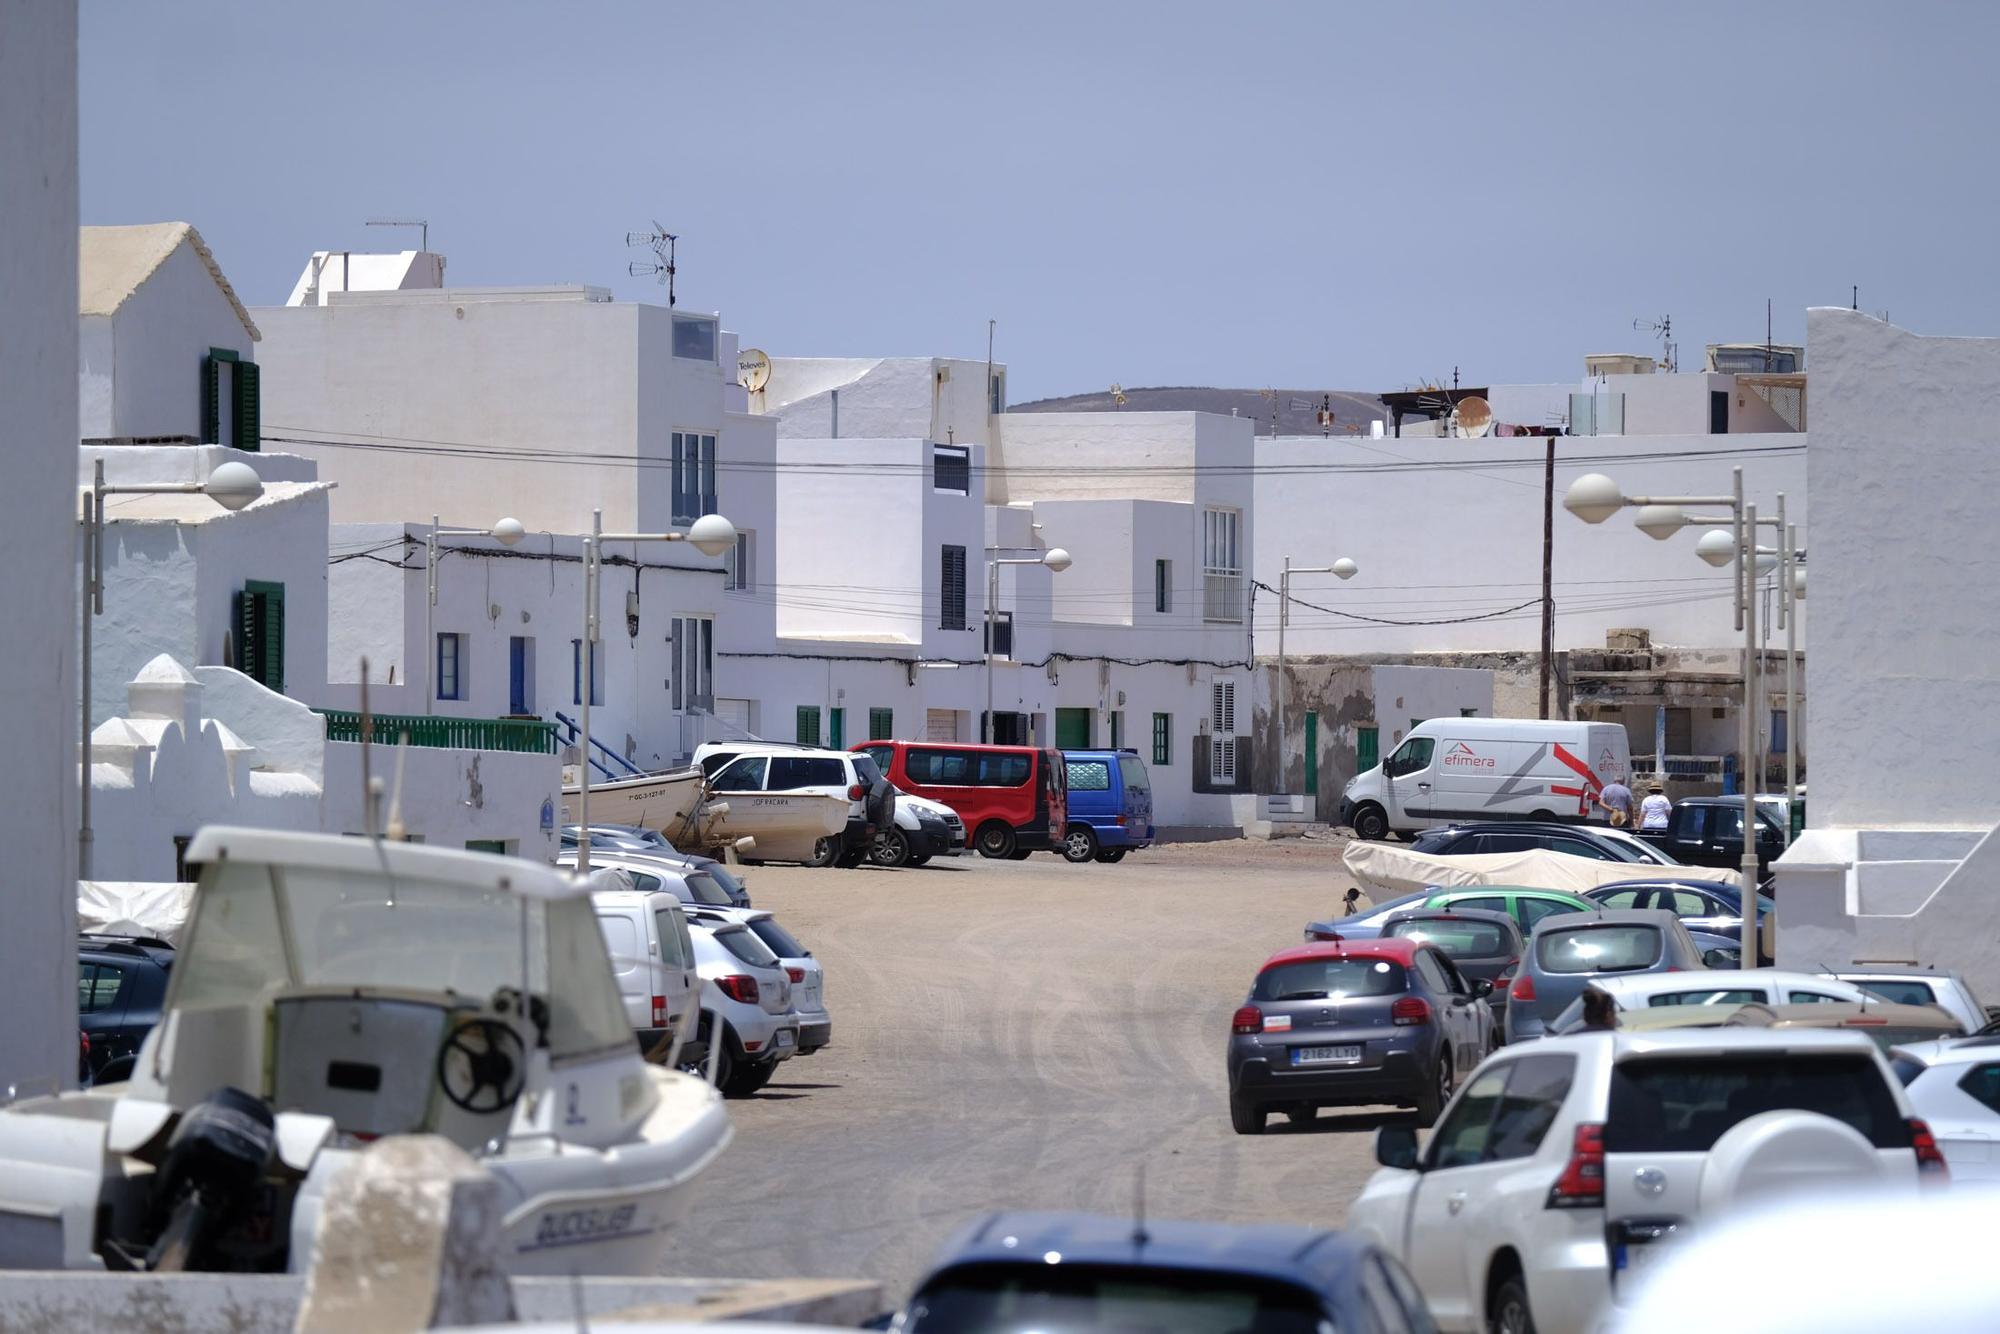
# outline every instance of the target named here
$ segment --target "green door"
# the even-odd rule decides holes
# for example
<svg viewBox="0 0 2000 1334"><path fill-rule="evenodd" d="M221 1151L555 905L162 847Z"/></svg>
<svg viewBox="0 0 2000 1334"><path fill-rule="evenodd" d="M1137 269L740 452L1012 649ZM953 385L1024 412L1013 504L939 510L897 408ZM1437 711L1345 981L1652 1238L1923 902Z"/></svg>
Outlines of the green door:
<svg viewBox="0 0 2000 1334"><path fill-rule="evenodd" d="M1307 795L1316 796L1318 791L1318 768L1317 745L1318 719L1316 711L1307 711L1304 720L1304 755L1305 767L1304 790Z"/></svg>
<svg viewBox="0 0 2000 1334"><path fill-rule="evenodd" d="M1056 742L1058 749L1071 750L1091 749L1092 745L1091 735L1093 710L1086 708L1057 708L1056 713Z"/></svg>
<svg viewBox="0 0 2000 1334"><path fill-rule="evenodd" d="M844 728L845 707L834 707L829 710L829 748L837 750L845 749Z"/></svg>
<svg viewBox="0 0 2000 1334"><path fill-rule="evenodd" d="M1373 726L1356 728L1356 774L1365 773L1379 764L1379 729Z"/></svg>

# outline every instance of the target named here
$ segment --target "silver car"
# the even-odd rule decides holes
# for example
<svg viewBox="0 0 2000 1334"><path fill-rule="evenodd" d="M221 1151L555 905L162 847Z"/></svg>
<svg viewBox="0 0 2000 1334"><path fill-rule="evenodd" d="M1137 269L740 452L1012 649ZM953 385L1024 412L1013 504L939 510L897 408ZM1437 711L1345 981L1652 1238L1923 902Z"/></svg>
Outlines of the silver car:
<svg viewBox="0 0 2000 1334"><path fill-rule="evenodd" d="M777 957L793 986L792 1002L799 1028L797 1055L809 1055L831 1043L831 1017L825 1002L824 975L821 963L766 910L691 909L696 916L713 922L732 921L749 928Z"/></svg>
<svg viewBox="0 0 2000 1334"><path fill-rule="evenodd" d="M795 1054L798 1046L798 1015L792 1008L792 983L778 959L746 925L698 915L689 922L698 974L702 980L702 1027L698 1036L710 1044L716 1083L726 1097L746 1097L765 1086L780 1062Z"/></svg>
<svg viewBox="0 0 2000 1334"><path fill-rule="evenodd" d="M1605 910L1557 914L1543 918L1536 924L1508 995L1504 1024L1508 1044L1545 1036L1548 1026L1598 977L1707 969L1701 950L1675 913L1662 909Z"/></svg>

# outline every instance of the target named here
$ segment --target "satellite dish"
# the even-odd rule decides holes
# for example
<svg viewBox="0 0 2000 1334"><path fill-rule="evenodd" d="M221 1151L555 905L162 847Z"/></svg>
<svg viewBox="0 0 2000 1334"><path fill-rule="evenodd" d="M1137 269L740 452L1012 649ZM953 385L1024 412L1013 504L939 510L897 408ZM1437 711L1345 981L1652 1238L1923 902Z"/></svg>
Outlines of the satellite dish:
<svg viewBox="0 0 2000 1334"><path fill-rule="evenodd" d="M1489 403L1482 397L1474 395L1460 399L1454 413L1456 432L1461 438L1479 438L1488 435L1493 423L1493 414Z"/></svg>
<svg viewBox="0 0 2000 1334"><path fill-rule="evenodd" d="M739 355L737 380L740 386L752 393L763 391L768 382L771 371L770 359L761 349L744 349Z"/></svg>

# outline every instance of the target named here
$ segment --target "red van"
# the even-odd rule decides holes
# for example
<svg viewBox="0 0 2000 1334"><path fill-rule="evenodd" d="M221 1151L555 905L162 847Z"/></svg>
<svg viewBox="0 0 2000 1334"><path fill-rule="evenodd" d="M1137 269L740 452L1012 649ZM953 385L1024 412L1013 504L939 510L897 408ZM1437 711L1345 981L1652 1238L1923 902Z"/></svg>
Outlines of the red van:
<svg viewBox="0 0 2000 1334"><path fill-rule="evenodd" d="M968 844L986 857L1020 859L1034 851L1059 849L1067 819L1064 763L1056 750L1019 746L874 740L851 748L869 755L891 782L904 791L942 803L957 812L968 831Z"/></svg>

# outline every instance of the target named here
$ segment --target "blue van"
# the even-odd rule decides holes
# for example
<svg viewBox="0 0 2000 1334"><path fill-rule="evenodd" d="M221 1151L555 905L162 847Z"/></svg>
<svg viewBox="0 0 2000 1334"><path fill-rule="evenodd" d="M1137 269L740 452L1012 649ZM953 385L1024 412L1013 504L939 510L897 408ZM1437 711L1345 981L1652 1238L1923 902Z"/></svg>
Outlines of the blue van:
<svg viewBox="0 0 2000 1334"><path fill-rule="evenodd" d="M1099 750L1063 750L1068 785L1068 821L1060 851L1066 859L1074 863L1120 861L1130 849L1149 847L1154 835L1152 797L1148 772L1135 749Z"/></svg>

